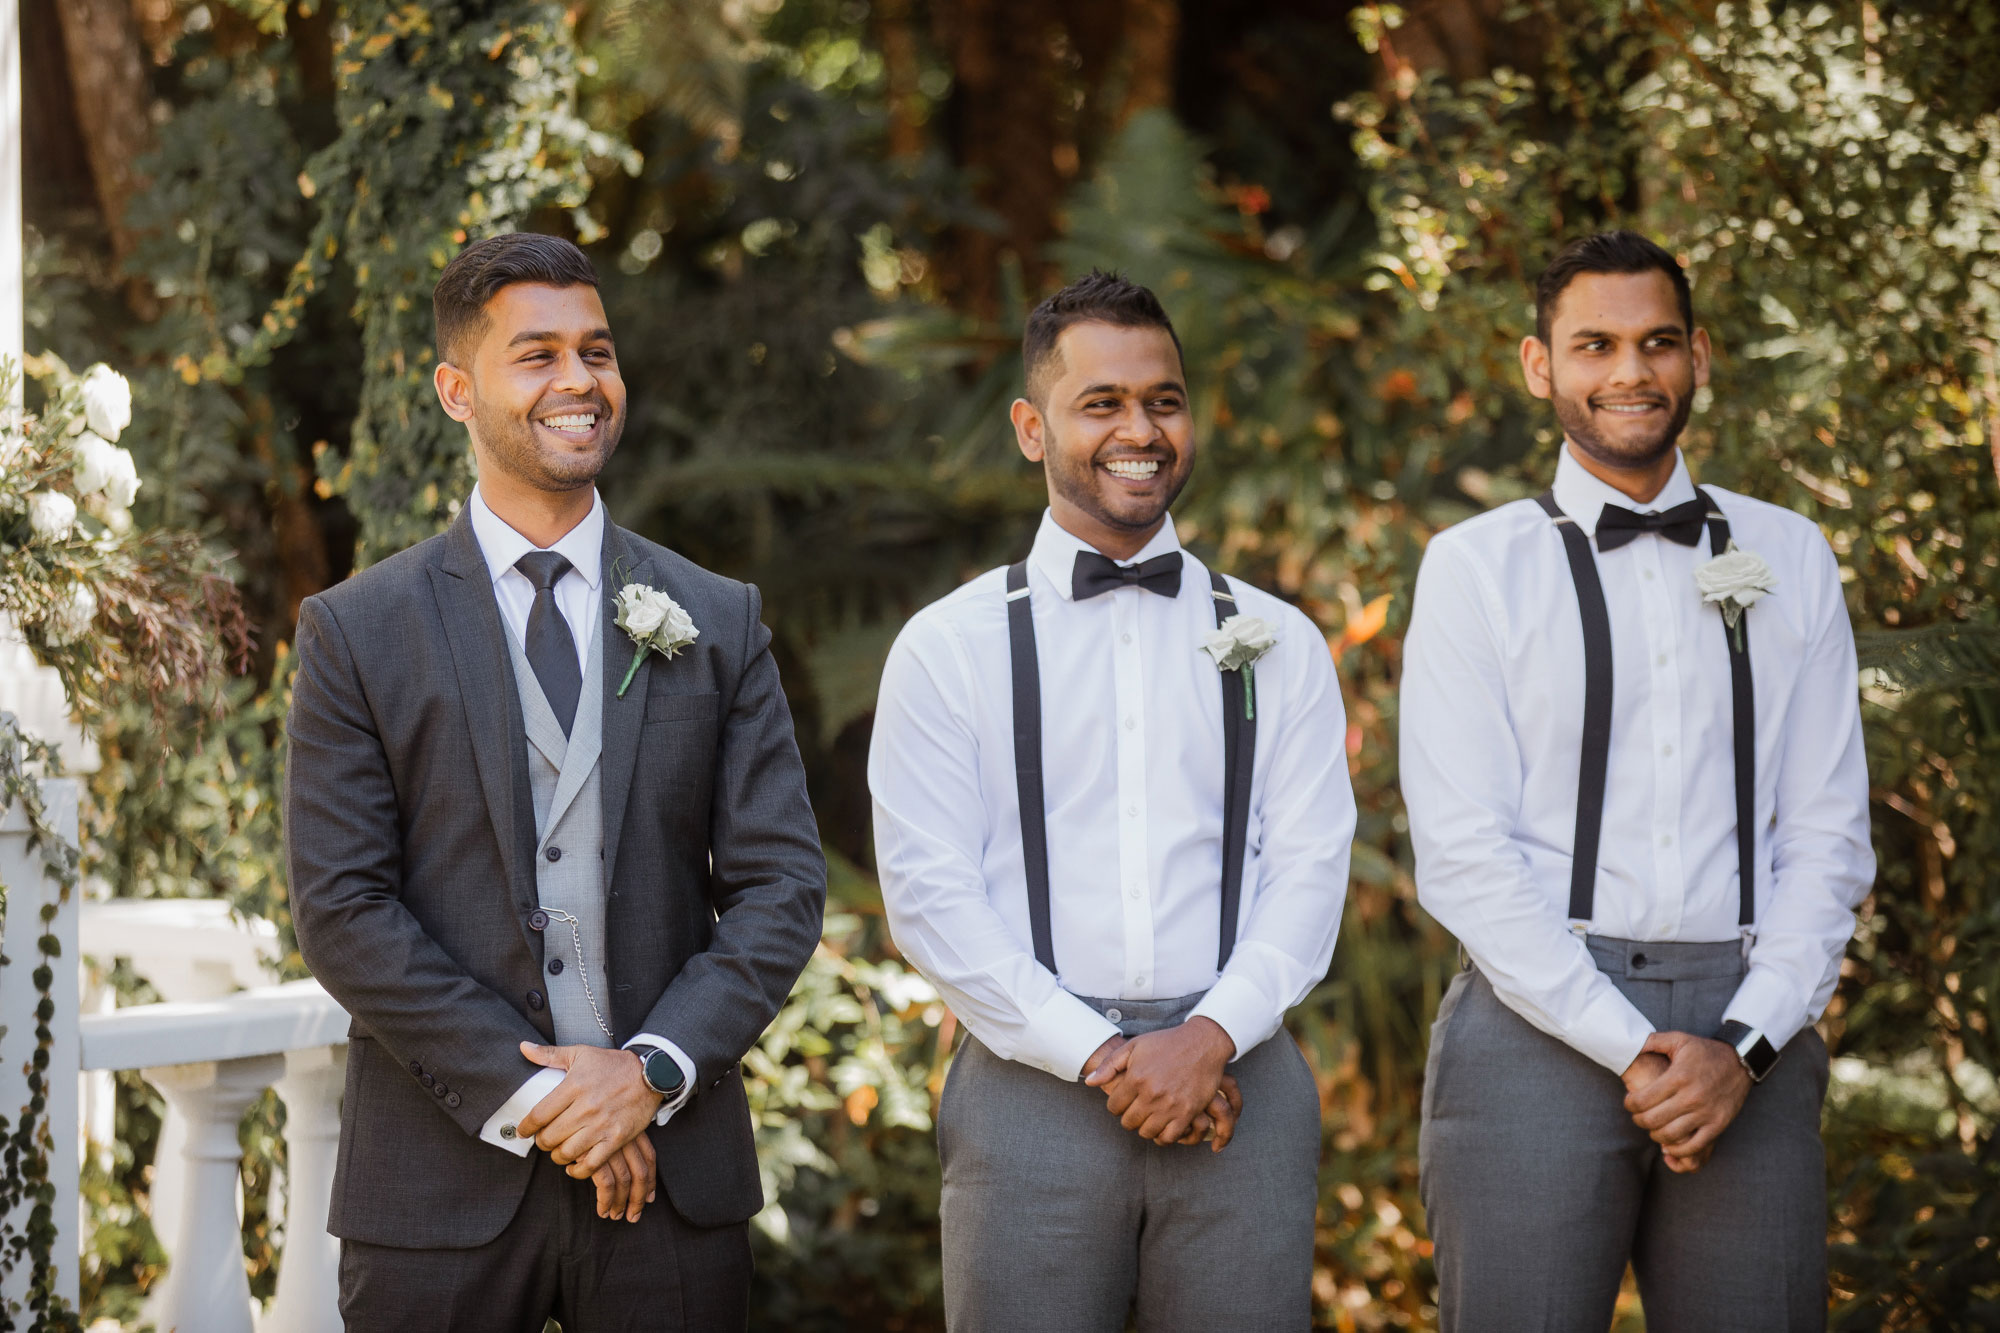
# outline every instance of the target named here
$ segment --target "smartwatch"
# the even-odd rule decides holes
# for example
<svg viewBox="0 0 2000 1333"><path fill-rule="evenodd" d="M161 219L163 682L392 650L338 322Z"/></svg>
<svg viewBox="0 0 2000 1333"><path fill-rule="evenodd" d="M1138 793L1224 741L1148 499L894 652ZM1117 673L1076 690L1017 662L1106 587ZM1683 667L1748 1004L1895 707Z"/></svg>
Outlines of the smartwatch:
<svg viewBox="0 0 2000 1333"><path fill-rule="evenodd" d="M670 1102L681 1092L686 1080L684 1071L678 1061L666 1049L647 1045L635 1045L628 1048L642 1059L642 1077L649 1088Z"/></svg>
<svg viewBox="0 0 2000 1333"><path fill-rule="evenodd" d="M1723 1022L1715 1033L1715 1039L1731 1047L1736 1053L1739 1061L1754 1083L1761 1083L1778 1061L1779 1054L1760 1031L1736 1020Z"/></svg>

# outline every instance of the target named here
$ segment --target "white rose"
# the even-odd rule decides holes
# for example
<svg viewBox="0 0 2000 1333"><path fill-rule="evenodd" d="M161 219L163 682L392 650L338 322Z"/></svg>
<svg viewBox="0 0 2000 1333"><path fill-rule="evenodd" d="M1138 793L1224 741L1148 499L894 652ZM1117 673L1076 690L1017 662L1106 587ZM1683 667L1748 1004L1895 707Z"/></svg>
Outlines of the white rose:
<svg viewBox="0 0 2000 1333"><path fill-rule="evenodd" d="M1724 553L1696 567L1693 576L1705 602L1714 603L1729 602L1740 608L1747 608L1776 589L1775 576L1765 561L1755 553L1738 547L1732 542Z"/></svg>
<svg viewBox="0 0 2000 1333"><path fill-rule="evenodd" d="M115 509L126 510L132 504L141 485L134 461L129 451L121 447L114 447L110 463L109 476L103 492L105 498Z"/></svg>
<svg viewBox="0 0 2000 1333"><path fill-rule="evenodd" d="M1276 625L1262 618L1245 614L1238 614L1230 617L1204 638L1201 646L1214 660L1218 669L1225 672L1238 670L1258 660L1277 643Z"/></svg>
<svg viewBox="0 0 2000 1333"><path fill-rule="evenodd" d="M98 609L97 600L90 589L79 584L72 586L66 597L51 607L43 622L44 635L52 644L65 645L82 639L90 630Z"/></svg>
<svg viewBox="0 0 2000 1333"><path fill-rule="evenodd" d="M88 428L109 441L115 441L131 421L132 405L130 386L125 377L100 362L90 367L80 384Z"/></svg>
<svg viewBox="0 0 2000 1333"><path fill-rule="evenodd" d="M133 522L129 510L121 507L107 507L102 511L102 518L109 533L119 537L131 532Z"/></svg>
<svg viewBox="0 0 2000 1333"><path fill-rule="evenodd" d="M76 505L70 497L58 492L44 490L32 493L27 500L30 525L33 532L38 536L51 541L67 541L73 530L77 513Z"/></svg>
<svg viewBox="0 0 2000 1333"><path fill-rule="evenodd" d="M671 601L654 590L636 585L627 585L618 595L619 614L616 623L635 639L648 638L666 622Z"/></svg>
<svg viewBox="0 0 2000 1333"><path fill-rule="evenodd" d="M87 430L78 436L74 444L76 486L79 494L87 497L104 489L111 477L115 456L123 451L93 431Z"/></svg>

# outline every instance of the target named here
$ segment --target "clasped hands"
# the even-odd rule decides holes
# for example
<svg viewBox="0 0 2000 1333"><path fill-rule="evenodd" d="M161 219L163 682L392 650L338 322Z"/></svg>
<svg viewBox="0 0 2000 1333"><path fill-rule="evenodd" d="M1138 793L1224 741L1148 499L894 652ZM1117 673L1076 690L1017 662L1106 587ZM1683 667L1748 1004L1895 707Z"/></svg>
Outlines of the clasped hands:
<svg viewBox="0 0 2000 1333"><path fill-rule="evenodd" d="M1676 1031L1653 1032L1639 1055L1621 1076L1628 1091L1623 1106L1662 1149L1665 1166L1677 1173L1691 1173L1707 1162L1720 1135L1740 1112L1752 1083L1735 1051L1723 1042Z"/></svg>
<svg viewBox="0 0 2000 1333"><path fill-rule="evenodd" d="M1107 1093L1107 1110L1120 1117L1122 1126L1160 1145L1212 1142L1212 1151L1222 1151L1233 1135L1243 1102L1235 1079L1223 1071L1236 1052L1233 1040L1214 1021L1199 1015L1180 1024L1128 1039L1120 1035L1107 1039L1083 1065L1084 1082Z"/></svg>
<svg viewBox="0 0 2000 1333"><path fill-rule="evenodd" d="M632 1051L583 1045L547 1046L521 1042L522 1055L537 1065L564 1071L564 1080L517 1123L516 1133L532 1140L574 1179L593 1181L599 1217L637 1222L645 1205L654 1201L657 1184L656 1157L647 1130L665 1099L645 1082L642 1063Z"/></svg>

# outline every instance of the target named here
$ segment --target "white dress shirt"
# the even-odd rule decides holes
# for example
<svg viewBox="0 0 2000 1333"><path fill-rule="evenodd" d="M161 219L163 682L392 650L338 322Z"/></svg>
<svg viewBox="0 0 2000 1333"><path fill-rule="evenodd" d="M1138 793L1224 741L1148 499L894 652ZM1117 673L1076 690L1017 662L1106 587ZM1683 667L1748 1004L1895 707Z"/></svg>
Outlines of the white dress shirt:
<svg viewBox="0 0 2000 1333"><path fill-rule="evenodd" d="M577 650L580 669L587 669L590 637L597 630L606 511L600 497L595 497L589 514L549 548L567 558L572 568L552 588L557 606L568 625ZM494 513L476 485L468 505L471 525L488 568L503 623L525 651L527 622L536 592L533 582L514 565L524 554L540 548ZM533 1147L533 1139L501 1135L502 1127L510 1128L563 1081L562 1070L539 1069L483 1125L480 1139L522 1157ZM625 1044L654 1046L667 1050L682 1069L684 1080L679 1093L662 1104L655 1123L663 1126L686 1101L694 1085L693 1063L677 1045L659 1035L641 1032Z"/></svg>
<svg viewBox="0 0 2000 1333"><path fill-rule="evenodd" d="M1585 665L1578 604L1561 534L1537 504L1523 499L1454 526L1431 539L1419 576L1401 683L1401 770L1422 905L1458 938L1503 1001L1533 1025L1621 1074L1637 1056L1652 1026L1598 969L1567 919L1578 795ZM1854 645L1835 557L1815 524L1791 511L1712 487L1738 546L1761 556L1775 573L1776 590L1745 612L1756 709L1755 924L1749 971L1725 1013L1782 1046L1823 1011L1874 871ZM1740 937L1731 675L1721 614L1698 595L1692 571L1711 558L1707 528L1694 548L1648 533L1596 559L1612 626L1613 722L1591 934L1641 941L1719 941ZM1659 512L1698 497L1682 460L1656 500L1641 507L1585 470L1564 448L1553 488L1559 507L1592 537L1605 503Z"/></svg>
<svg viewBox="0 0 2000 1333"><path fill-rule="evenodd" d="M1267 1038L1326 972L1341 920L1355 815L1344 746L1344 710L1326 640L1303 614L1273 596L1232 580L1240 611L1274 622L1280 642L1253 667L1257 732L1238 937L1227 967L1218 975L1224 783L1223 703L1218 668L1199 645L1217 624L1208 570L1188 555L1176 598L1130 586L1073 602L1070 581L1076 554L1091 549L1045 516L1027 563L1040 672L1053 949L1060 979L1032 954L1013 746L1011 665L1003 570L990 571L922 611L901 632L885 666L869 761L878 863L888 920L899 948L940 990L956 1014L994 1053L1072 1080L1116 1026L1076 997L1156 999L1208 992L1192 1012L1219 1023L1242 1055ZM1135 560L1181 551L1170 520Z"/></svg>

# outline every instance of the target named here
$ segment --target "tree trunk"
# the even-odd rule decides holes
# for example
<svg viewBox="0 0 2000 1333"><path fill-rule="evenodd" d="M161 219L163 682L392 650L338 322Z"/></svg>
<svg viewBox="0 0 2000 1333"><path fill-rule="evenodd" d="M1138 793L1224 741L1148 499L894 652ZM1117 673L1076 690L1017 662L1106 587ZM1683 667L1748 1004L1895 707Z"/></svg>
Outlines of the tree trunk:
<svg viewBox="0 0 2000 1333"><path fill-rule="evenodd" d="M1121 126L1139 110L1172 106L1179 31L1179 0L1126 0L1125 48L1128 73L1123 103L1116 119Z"/></svg>
<svg viewBox="0 0 2000 1333"><path fill-rule="evenodd" d="M923 130L914 113L918 99L919 55L917 36L912 21L910 0L876 0L870 7L871 25L884 62L888 118L888 151L891 158L907 161L921 156L923 146Z"/></svg>
<svg viewBox="0 0 2000 1333"><path fill-rule="evenodd" d="M127 204L144 183L136 172L136 162L150 146L149 88L144 51L128 0L57 0L56 7L61 26L78 127L82 130L98 201L117 261L124 261L133 250L134 238L125 221Z"/></svg>

